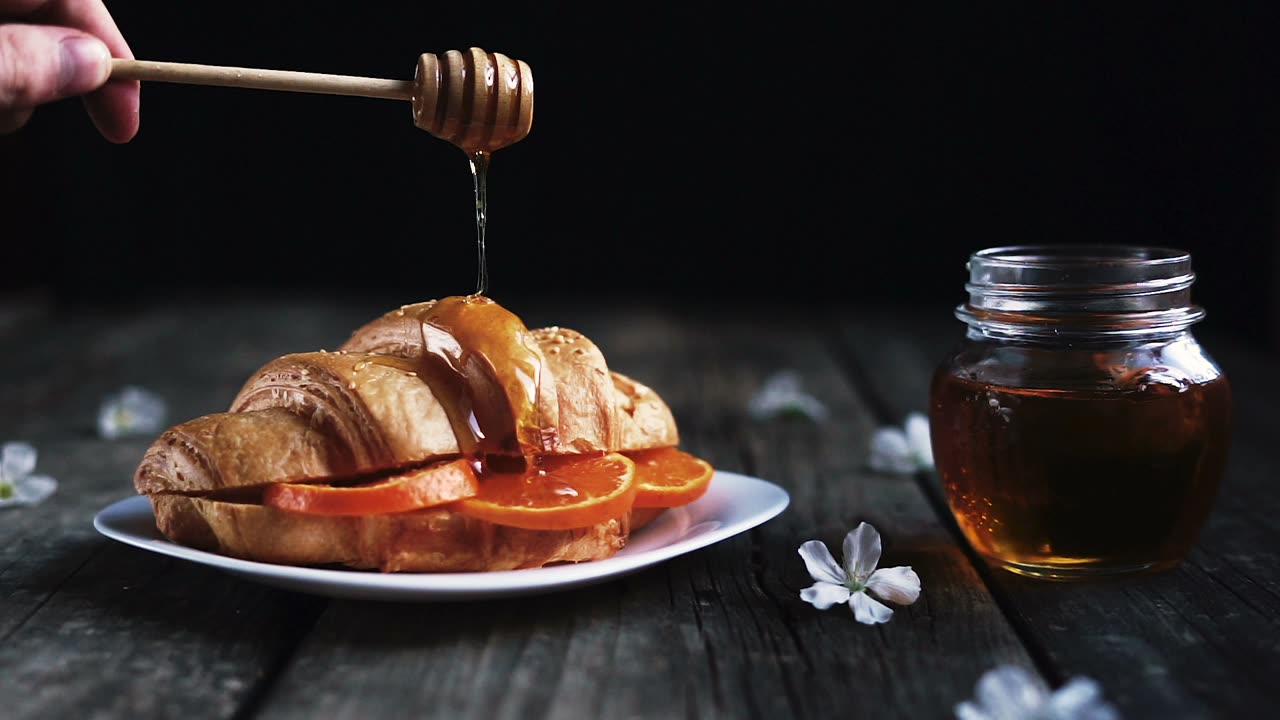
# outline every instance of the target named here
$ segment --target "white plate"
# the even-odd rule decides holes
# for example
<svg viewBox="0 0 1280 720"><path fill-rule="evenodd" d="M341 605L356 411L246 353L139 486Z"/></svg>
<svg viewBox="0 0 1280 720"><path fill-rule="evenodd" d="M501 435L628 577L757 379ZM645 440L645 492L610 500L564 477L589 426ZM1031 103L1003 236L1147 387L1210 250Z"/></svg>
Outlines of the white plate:
<svg viewBox="0 0 1280 720"><path fill-rule="evenodd" d="M94 526L102 535L143 549L208 565L257 582L291 590L342 598L408 601L446 601L541 593L595 583L625 575L718 542L758 526L781 513L789 504L789 494L779 486L761 479L725 471L716 471L707 493L694 503L670 510L632 535L626 547L611 558L576 564L523 570L461 573L392 573L290 566L242 560L185 547L167 540L157 531L149 501L143 496L128 497L101 510L94 518Z"/></svg>

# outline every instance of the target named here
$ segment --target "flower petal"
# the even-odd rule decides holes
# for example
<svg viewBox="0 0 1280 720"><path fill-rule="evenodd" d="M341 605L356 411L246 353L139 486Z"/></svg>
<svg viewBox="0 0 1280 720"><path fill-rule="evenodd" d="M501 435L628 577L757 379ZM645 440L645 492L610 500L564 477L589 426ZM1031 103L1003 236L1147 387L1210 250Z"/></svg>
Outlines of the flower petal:
<svg viewBox="0 0 1280 720"><path fill-rule="evenodd" d="M918 599L921 587L919 577L910 566L901 566L897 567L877 569L866 581L866 588L877 597L884 600L902 605L910 605Z"/></svg>
<svg viewBox="0 0 1280 720"><path fill-rule="evenodd" d="M809 573L814 580L843 586L847 578L825 544L816 540L810 540L801 545L798 551L804 562Z"/></svg>
<svg viewBox="0 0 1280 720"><path fill-rule="evenodd" d="M59 485L53 477L33 475L24 478L15 485L15 498L27 504L35 504L41 502L53 494Z"/></svg>
<svg viewBox="0 0 1280 720"><path fill-rule="evenodd" d="M14 441L5 443L0 451L0 477L12 483L16 483L20 479L33 471L36 465L37 451L33 446L26 442Z"/></svg>
<svg viewBox="0 0 1280 720"><path fill-rule="evenodd" d="M793 370L782 370L770 376L760 390L751 398L748 409L752 417L759 420L766 420L785 415L800 415L815 421L823 421L828 415L828 410L817 398L803 391L799 373Z"/></svg>
<svg viewBox="0 0 1280 720"><path fill-rule="evenodd" d="M44 476L27 476L16 483L8 486L10 493L8 497L0 497L0 507L27 505L33 505L41 502L54 493L57 487L57 481L52 478Z"/></svg>
<svg viewBox="0 0 1280 720"><path fill-rule="evenodd" d="M801 591L800 595L801 599L822 610L826 610L835 605L845 602L850 597L850 590L844 585L823 582L819 582Z"/></svg>
<svg viewBox="0 0 1280 720"><path fill-rule="evenodd" d="M990 716L971 701L964 701L955 705L954 709L954 713L957 720L993 720Z"/></svg>
<svg viewBox="0 0 1280 720"><path fill-rule="evenodd" d="M887 623L891 618L894 612L889 607L876 601L863 592L855 592L849 599L848 603L853 611L857 621L866 624L874 624Z"/></svg>
<svg viewBox="0 0 1280 720"><path fill-rule="evenodd" d="M118 392L108 396L100 404L98 416L98 429L101 436L108 439L113 439L134 436L144 436L158 433L166 422L167 408L165 400L154 392L138 386L125 386Z"/></svg>
<svg viewBox="0 0 1280 720"><path fill-rule="evenodd" d="M912 458L920 468L930 469L934 468L934 461L931 442L929 420L923 413L914 412L908 415L905 424L905 435Z"/></svg>
<svg viewBox="0 0 1280 720"><path fill-rule="evenodd" d="M1018 720L1035 716L1041 706L1048 698L1049 694L1046 686L1039 677L1018 666L1002 665L985 673L979 680L975 689L975 700L992 720Z"/></svg>
<svg viewBox="0 0 1280 720"><path fill-rule="evenodd" d="M850 578L859 583L865 583L876 567L881 557L881 539L877 529L862 521L857 527L846 535L843 545L844 568Z"/></svg>
<svg viewBox="0 0 1280 720"><path fill-rule="evenodd" d="M1089 678L1077 677L1071 679L1052 694L1047 703L1047 716L1057 718L1070 718L1074 720L1118 720L1119 715L1115 708L1103 700L1101 689L1097 683Z"/></svg>
<svg viewBox="0 0 1280 720"><path fill-rule="evenodd" d="M885 427L875 431L871 439L868 461L869 467L875 472L887 472L903 474L912 473L917 469L906 434L898 427Z"/></svg>

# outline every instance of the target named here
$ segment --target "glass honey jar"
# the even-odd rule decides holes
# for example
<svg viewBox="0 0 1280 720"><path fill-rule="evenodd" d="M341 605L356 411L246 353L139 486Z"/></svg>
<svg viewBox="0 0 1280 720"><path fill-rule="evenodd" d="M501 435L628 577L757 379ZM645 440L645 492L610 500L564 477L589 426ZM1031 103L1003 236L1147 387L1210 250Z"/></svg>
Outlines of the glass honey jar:
<svg viewBox="0 0 1280 720"><path fill-rule="evenodd" d="M968 301L954 311L968 329L956 348L939 365L931 380L929 414L935 463L952 513L972 547L996 566L1027 576L1066 580L1166 569L1176 566L1190 550L1213 504L1227 461L1231 429L1231 389L1225 374L1191 333L1206 311L1190 300L1194 276L1189 252L1146 246L1000 246L982 250L969 257Z"/></svg>

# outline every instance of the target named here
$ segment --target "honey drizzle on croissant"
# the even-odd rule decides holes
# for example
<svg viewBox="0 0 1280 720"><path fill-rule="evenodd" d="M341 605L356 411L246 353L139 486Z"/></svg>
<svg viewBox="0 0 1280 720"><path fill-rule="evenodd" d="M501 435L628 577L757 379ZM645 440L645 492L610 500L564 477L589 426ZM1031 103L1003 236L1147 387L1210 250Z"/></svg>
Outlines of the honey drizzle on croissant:
<svg viewBox="0 0 1280 720"><path fill-rule="evenodd" d="M484 295L450 296L415 308L412 315L421 325L422 345L418 359L424 378L442 400L463 453L471 456L520 455L529 458L553 449L555 427L547 427L540 412L541 392L555 392L554 384L544 383L542 354L523 320Z"/></svg>

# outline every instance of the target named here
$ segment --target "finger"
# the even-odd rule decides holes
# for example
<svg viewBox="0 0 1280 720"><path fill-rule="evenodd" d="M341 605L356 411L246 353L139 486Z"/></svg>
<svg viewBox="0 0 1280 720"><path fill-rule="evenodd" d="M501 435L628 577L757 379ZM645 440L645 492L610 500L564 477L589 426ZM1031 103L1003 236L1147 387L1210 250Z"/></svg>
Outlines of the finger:
<svg viewBox="0 0 1280 720"><path fill-rule="evenodd" d="M138 81L115 80L109 82L100 89L84 97L85 107L98 130L108 140L115 143L126 143L135 136L139 127L139 113L140 97Z"/></svg>
<svg viewBox="0 0 1280 720"><path fill-rule="evenodd" d="M10 109L0 110L0 134L5 134L13 132L24 126L33 113L33 108L8 108Z"/></svg>
<svg viewBox="0 0 1280 720"><path fill-rule="evenodd" d="M81 31L68 28L18 24L0 25L0 107L32 108L38 105L89 92L100 87L107 81L110 71L110 55L107 47L102 41Z"/></svg>
<svg viewBox="0 0 1280 720"><path fill-rule="evenodd" d="M132 53L110 13L100 0L0 0L0 16L41 25L57 25L81 30L97 37L107 44L113 57L133 58Z"/></svg>
<svg viewBox="0 0 1280 720"><path fill-rule="evenodd" d="M84 98L86 109L98 130L107 140L117 143L129 142L136 134L139 126L140 85L137 80L114 80ZM54 11L51 16L55 21L90 32L105 42L113 57L133 59L134 55L107 9L102 3L79 0L51 0Z"/></svg>
<svg viewBox="0 0 1280 720"><path fill-rule="evenodd" d="M106 44L112 57L132 59L134 55L106 7L98 0L0 0L0 15L35 19L39 22L80 29L97 37ZM84 100L88 113L101 134L110 141L121 143L133 138L139 127L139 82L131 80L112 80L99 89L85 96Z"/></svg>
<svg viewBox="0 0 1280 720"><path fill-rule="evenodd" d="M101 0L0 0L0 17L44 25L57 25L81 30L97 37L107 44L114 57L133 57L113 18Z"/></svg>

